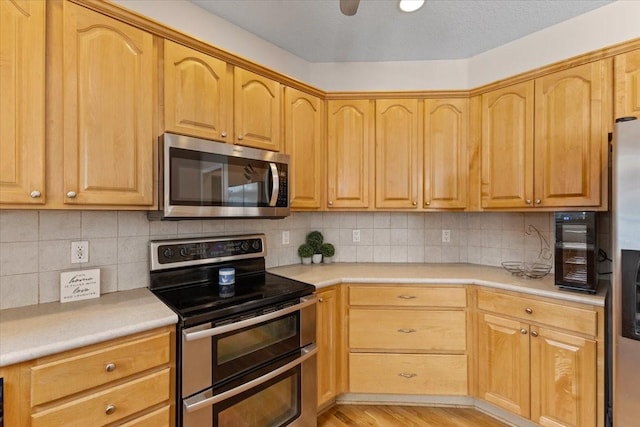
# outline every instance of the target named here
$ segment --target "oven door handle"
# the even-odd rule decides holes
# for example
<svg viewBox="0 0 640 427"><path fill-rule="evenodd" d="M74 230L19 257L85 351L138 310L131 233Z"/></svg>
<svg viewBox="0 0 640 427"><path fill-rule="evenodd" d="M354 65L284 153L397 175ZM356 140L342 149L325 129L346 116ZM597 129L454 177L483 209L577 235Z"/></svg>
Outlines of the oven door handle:
<svg viewBox="0 0 640 427"><path fill-rule="evenodd" d="M301 350L301 356L295 360L290 362L283 366L258 378L252 380L242 385L214 396L212 396L212 390L210 389L183 400L184 408L186 412L192 412L221 402L269 381L291 369L301 364L310 358L316 355L318 349L316 344L310 344Z"/></svg>
<svg viewBox="0 0 640 427"><path fill-rule="evenodd" d="M203 330L191 332L184 330L183 333L184 340L191 341L214 336L237 330L271 320L303 309L309 306L316 304L317 298L314 294L314 296L300 298L300 303L277 311L268 313L263 315L220 326Z"/></svg>

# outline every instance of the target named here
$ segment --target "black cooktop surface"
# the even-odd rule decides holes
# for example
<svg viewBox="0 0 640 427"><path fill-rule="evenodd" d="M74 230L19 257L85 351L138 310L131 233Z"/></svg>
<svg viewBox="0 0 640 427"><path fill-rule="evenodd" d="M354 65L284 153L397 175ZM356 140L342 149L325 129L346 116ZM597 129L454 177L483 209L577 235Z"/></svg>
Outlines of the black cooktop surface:
<svg viewBox="0 0 640 427"><path fill-rule="evenodd" d="M281 304L310 294L315 291L315 286L265 272L261 272L237 277L231 293L229 287L220 287L216 281L204 281L172 288L153 289L153 292L179 315L182 326L191 326L207 322L215 322L269 306Z"/></svg>

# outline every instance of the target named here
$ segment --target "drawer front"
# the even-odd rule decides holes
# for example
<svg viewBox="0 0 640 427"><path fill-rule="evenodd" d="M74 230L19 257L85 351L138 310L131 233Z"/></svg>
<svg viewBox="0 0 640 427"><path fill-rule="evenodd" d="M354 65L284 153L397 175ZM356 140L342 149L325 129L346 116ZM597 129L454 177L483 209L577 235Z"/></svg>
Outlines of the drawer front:
<svg viewBox="0 0 640 427"><path fill-rule="evenodd" d="M171 415L170 406L166 405L154 411L130 421L124 424L121 424L120 427L169 427L171 424Z"/></svg>
<svg viewBox="0 0 640 427"><path fill-rule="evenodd" d="M534 322L574 331L590 335L597 335L597 313L594 311L547 302L509 295L483 291L478 292L478 309L520 318L528 322Z"/></svg>
<svg viewBox="0 0 640 427"><path fill-rule="evenodd" d="M443 351L464 352L466 348L466 313L462 311L433 311L401 310L367 309L351 309L349 313L349 348L354 349L373 349L419 351Z"/></svg>
<svg viewBox="0 0 640 427"><path fill-rule="evenodd" d="M170 368L163 370L114 387L103 390L32 415L32 427L71 427L100 426L115 422L157 404L168 401L170 393ZM107 411L109 407L113 407L113 411Z"/></svg>
<svg viewBox="0 0 640 427"><path fill-rule="evenodd" d="M95 387L151 368L169 363L170 357L170 332L124 343L107 346L88 352L35 366L31 370L31 405L34 406Z"/></svg>
<svg viewBox="0 0 640 427"><path fill-rule="evenodd" d="M393 354L349 354L349 372L350 392L355 393L410 394L449 395L468 395L467 370L467 355L419 355L409 354L405 355Z"/></svg>
<svg viewBox="0 0 640 427"><path fill-rule="evenodd" d="M466 289L463 287L439 287L428 285L418 286L403 286L399 285L391 286L377 286L351 286L349 292L349 304L353 306L359 305L380 306L407 307L444 307L463 308L467 306Z"/></svg>

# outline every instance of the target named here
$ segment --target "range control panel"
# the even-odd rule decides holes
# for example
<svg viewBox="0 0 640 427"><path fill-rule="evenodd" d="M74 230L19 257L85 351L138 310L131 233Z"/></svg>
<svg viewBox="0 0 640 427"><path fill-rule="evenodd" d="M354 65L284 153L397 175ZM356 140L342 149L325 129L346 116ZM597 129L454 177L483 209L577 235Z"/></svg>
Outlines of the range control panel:
<svg viewBox="0 0 640 427"><path fill-rule="evenodd" d="M151 242L151 271L156 270L232 260L262 257L266 255L265 237L262 233L258 235L247 235L227 237L218 237L170 240L159 240Z"/></svg>

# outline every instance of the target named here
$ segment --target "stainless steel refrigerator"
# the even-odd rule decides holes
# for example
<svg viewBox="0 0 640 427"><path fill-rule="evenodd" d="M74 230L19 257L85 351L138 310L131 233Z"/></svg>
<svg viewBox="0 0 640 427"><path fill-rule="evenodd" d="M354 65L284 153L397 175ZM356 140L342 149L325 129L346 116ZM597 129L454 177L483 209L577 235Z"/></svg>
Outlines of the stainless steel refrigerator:
<svg viewBox="0 0 640 427"><path fill-rule="evenodd" d="M613 262L612 295L613 386L612 394L613 414L613 425L617 427L640 426L640 120L629 120L619 119L616 124L612 156L612 204L611 209Z"/></svg>

